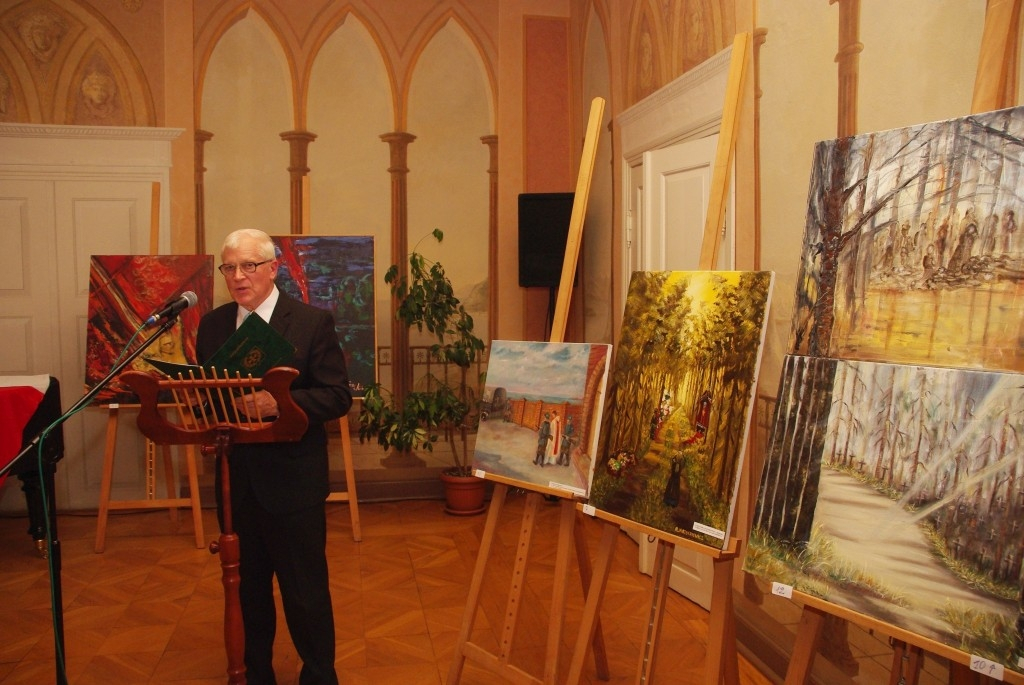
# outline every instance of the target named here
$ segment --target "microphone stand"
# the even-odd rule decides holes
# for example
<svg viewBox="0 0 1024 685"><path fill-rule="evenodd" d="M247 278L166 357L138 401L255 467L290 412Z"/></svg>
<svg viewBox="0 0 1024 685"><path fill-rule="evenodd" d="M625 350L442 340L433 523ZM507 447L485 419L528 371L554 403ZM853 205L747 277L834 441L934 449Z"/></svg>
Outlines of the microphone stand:
<svg viewBox="0 0 1024 685"><path fill-rule="evenodd" d="M57 685L68 685L64 659L64 640L63 605L60 576L62 567L59 540L57 536L57 525L56 514L52 501L48 499L49 505L44 513L49 523L47 534L47 553L49 564L51 587L51 609L53 613ZM73 415L86 406L92 399L157 339L175 325L178 313L172 316L166 317L156 331L137 348L113 368L110 373L94 386L68 410L43 431L37 435L5 466L0 469L0 476L9 472L19 461L38 447L44 435L56 427L61 425ZM54 469L44 469L42 486L44 494L50 499L54 495Z"/></svg>

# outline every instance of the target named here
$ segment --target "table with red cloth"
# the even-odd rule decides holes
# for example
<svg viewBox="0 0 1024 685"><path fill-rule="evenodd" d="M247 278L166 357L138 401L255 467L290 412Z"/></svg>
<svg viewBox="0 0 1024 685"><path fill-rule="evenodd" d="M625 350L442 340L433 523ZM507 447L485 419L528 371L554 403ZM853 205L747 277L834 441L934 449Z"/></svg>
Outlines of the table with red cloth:
<svg viewBox="0 0 1024 685"><path fill-rule="evenodd" d="M26 446L61 416L60 387L56 378L46 375L29 376L0 376L0 469L5 469ZM40 482L38 445L9 468L8 472L17 475L21 481L29 514L29 532L36 541L45 539L45 514L42 497L42 486L46 488L52 507L53 481L56 465L63 455L63 433L61 425L52 430L43 443L43 483ZM4 477L0 475L0 486Z"/></svg>

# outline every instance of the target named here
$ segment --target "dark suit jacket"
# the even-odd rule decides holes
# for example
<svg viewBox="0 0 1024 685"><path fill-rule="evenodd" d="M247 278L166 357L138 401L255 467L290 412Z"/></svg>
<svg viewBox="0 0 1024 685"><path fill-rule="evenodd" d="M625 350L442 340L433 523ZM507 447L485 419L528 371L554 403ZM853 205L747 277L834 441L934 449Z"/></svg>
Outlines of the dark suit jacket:
<svg viewBox="0 0 1024 685"><path fill-rule="evenodd" d="M344 416L352 404L344 358L336 336L333 318L328 311L292 299L282 292L269 324L296 347L295 357L281 366L291 366L300 372L291 385L292 397L309 418L309 427L300 442L282 443L232 444L230 456L231 499L237 505L244 497L254 496L265 510L274 513L291 512L323 502L329 493L327 438L324 422ZM202 364L211 357L236 329L237 303L231 302L215 309L203 317L198 327L196 344L197 362Z"/></svg>

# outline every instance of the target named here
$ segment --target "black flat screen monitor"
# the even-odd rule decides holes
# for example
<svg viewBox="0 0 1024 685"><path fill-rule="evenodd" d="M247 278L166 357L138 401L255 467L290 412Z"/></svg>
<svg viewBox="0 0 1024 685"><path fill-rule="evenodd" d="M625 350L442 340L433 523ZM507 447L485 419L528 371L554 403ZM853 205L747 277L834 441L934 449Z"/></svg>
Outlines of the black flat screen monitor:
<svg viewBox="0 0 1024 685"><path fill-rule="evenodd" d="M518 227L519 287L538 287L557 288L560 282L574 198L574 192L556 193L526 193L518 195Z"/></svg>

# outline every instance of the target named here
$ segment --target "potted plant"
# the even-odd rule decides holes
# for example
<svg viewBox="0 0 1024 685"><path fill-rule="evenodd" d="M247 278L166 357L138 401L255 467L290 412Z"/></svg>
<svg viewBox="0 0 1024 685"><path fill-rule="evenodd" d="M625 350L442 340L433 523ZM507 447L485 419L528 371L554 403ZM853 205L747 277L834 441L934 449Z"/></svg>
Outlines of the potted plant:
<svg viewBox="0 0 1024 685"><path fill-rule="evenodd" d="M398 397L375 382L366 387L359 416L359 440L375 439L383 448L406 452L417 450L433 451L435 443L442 437L450 444L454 464L442 471L441 478L445 486L448 513L478 513L483 511L484 481L472 475L467 436L476 403L475 393L468 382L470 368L484 350L484 342L473 333L473 319L453 292L452 285L441 263L429 261L415 249L409 254L409 276L400 276L398 265L391 265L384 277L397 301L396 318L407 327L427 332L433 338L429 353L444 368L455 367L453 378L446 372L443 378L433 374L417 379L411 391L404 397ZM444 232L435 228L431 235L440 243ZM469 501L463 505L458 502L468 492Z"/></svg>

